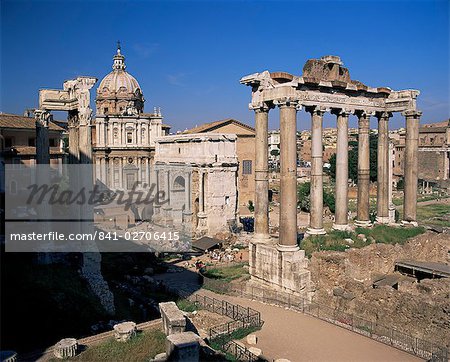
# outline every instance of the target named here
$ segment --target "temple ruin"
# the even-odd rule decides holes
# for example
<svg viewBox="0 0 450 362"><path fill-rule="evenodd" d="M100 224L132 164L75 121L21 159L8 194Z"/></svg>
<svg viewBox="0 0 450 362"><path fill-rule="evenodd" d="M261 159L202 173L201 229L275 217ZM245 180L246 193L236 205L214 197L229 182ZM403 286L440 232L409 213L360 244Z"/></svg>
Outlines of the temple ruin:
<svg viewBox="0 0 450 362"><path fill-rule="evenodd" d="M299 249L297 230L297 194L296 113L303 108L311 115L312 153L311 174L311 201L310 222L307 235L324 235L323 220L323 169L322 124L324 112L329 112L337 116L336 207L334 229L345 230L349 228L348 209L348 121L351 114L358 116L358 189L356 226L367 226L371 224L369 217L369 125L370 117L375 116L378 120L378 164L377 223L389 223L389 149L388 124L393 112L402 112L406 120L406 136L404 174L405 183L403 224L416 224L418 131L421 113L416 107L417 90L405 90L395 91L387 87L371 87L351 78L349 71L337 56L325 56L320 59L309 59L303 68L303 75L297 76L284 72L273 72L265 71L244 76L239 83L252 87L252 98L249 108L255 112L256 141L255 212L255 236L250 248L250 272L253 280L292 292L303 294L308 291L309 277L304 251ZM268 121L269 111L277 106L280 112L281 164L280 179L280 206L279 235L277 240L269 234L268 165Z"/></svg>

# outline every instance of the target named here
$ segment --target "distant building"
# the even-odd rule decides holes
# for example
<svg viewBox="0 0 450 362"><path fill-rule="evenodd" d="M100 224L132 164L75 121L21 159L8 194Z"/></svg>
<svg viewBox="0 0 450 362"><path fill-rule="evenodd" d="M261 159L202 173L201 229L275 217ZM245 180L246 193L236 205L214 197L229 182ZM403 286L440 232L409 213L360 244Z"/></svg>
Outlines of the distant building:
<svg viewBox="0 0 450 362"><path fill-rule="evenodd" d="M250 212L247 207L250 201L255 202L255 130L254 128L234 119L227 119L204 124L200 126L185 131L184 134L205 133L234 134L237 136L236 147L237 157L239 165L238 174L238 203L241 216L242 215Z"/></svg>
<svg viewBox="0 0 450 362"><path fill-rule="evenodd" d="M6 114L0 113L0 144L2 161L5 164L24 164L28 165L35 164L36 156L36 131L35 118L11 114ZM56 122L49 122L49 129L50 161L51 165L62 164L64 154L64 136L65 130L54 123Z"/></svg>
<svg viewBox="0 0 450 362"><path fill-rule="evenodd" d="M170 127L162 124L163 118L159 109L155 107L153 113L144 113L144 97L138 81L126 71L125 59L119 47L113 58L113 70L103 78L97 89L95 129L92 136L97 176L109 189L131 189L136 182L139 188L144 183L150 184L149 170L153 162L155 147L155 139L168 134Z"/></svg>
<svg viewBox="0 0 450 362"><path fill-rule="evenodd" d="M0 113L0 181L0 188L2 192L6 190L15 193L17 189L17 185L4 185L4 168L5 164L20 165L26 165L31 166L36 164L36 126L34 117ZM49 127L50 163L51 167L61 167L65 156L64 147L64 138L65 130L54 123L50 121Z"/></svg>
<svg viewBox="0 0 450 362"><path fill-rule="evenodd" d="M419 129L418 169L418 173L419 183L424 182L445 188L450 188L450 120L442 122L422 125ZM405 140L406 134L404 130L399 130L398 133L391 133L390 136L394 144L394 152L393 169L394 179L398 180L403 177L404 164L403 166L405 147Z"/></svg>

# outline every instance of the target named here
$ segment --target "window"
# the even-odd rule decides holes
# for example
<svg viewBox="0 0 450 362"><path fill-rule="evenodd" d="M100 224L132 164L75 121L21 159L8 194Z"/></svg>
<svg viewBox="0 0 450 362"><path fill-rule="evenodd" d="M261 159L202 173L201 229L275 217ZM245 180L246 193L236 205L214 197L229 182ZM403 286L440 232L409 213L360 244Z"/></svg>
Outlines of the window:
<svg viewBox="0 0 450 362"><path fill-rule="evenodd" d="M133 141L132 132L127 132L127 142L128 144L133 143Z"/></svg>
<svg viewBox="0 0 450 362"><path fill-rule="evenodd" d="M52 147L57 147L57 143L55 138L50 138L49 141L49 146Z"/></svg>
<svg viewBox="0 0 450 362"><path fill-rule="evenodd" d="M105 107L104 110L104 114L107 114L109 110L108 107Z"/></svg>
<svg viewBox="0 0 450 362"><path fill-rule="evenodd" d="M9 148L12 147L13 143L13 141L11 137L6 137L5 140L5 148Z"/></svg>
<svg viewBox="0 0 450 362"><path fill-rule="evenodd" d="M28 138L28 146L33 147L37 146L36 145L36 139L34 138Z"/></svg>
<svg viewBox="0 0 450 362"><path fill-rule="evenodd" d="M243 169L242 173L245 175L253 174L252 173L252 161L250 160L244 160L243 163Z"/></svg>
<svg viewBox="0 0 450 362"><path fill-rule="evenodd" d="M16 181L12 180L10 183L10 193L15 195L16 193L17 195L17 185Z"/></svg>

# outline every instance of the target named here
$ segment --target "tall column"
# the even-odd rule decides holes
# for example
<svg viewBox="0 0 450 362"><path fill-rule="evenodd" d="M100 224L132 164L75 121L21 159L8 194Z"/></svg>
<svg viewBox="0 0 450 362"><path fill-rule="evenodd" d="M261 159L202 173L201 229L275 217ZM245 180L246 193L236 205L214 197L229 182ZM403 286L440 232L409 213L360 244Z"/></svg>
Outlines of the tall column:
<svg viewBox="0 0 450 362"><path fill-rule="evenodd" d="M297 179L296 175L297 163L296 136L296 123L297 101L284 100L277 103L280 109L280 144L281 152L280 189L279 244L278 243L279 250L286 251L295 251L299 249L297 243Z"/></svg>
<svg viewBox="0 0 450 362"><path fill-rule="evenodd" d="M355 222L356 226L366 227L371 225L369 217L369 202L370 180L370 157L369 138L370 114L366 112L361 112L358 116L358 188L357 211L357 219Z"/></svg>
<svg viewBox="0 0 450 362"><path fill-rule="evenodd" d="M49 132L49 122L52 117L48 111L42 110L35 110L36 136L36 164L49 164L50 162Z"/></svg>
<svg viewBox="0 0 450 362"><path fill-rule="evenodd" d="M389 219L390 223L395 223L395 206L393 203L393 169L394 151L394 147L393 142L389 141L389 148L388 165L389 163L388 170L388 195L389 215Z"/></svg>
<svg viewBox="0 0 450 362"><path fill-rule="evenodd" d="M336 162L335 203L336 207L335 216L335 221L333 225L333 229L340 230L349 230L348 219L348 124L349 112L343 109L336 112L337 118L337 139Z"/></svg>
<svg viewBox="0 0 450 362"><path fill-rule="evenodd" d="M270 239L269 230L269 203L268 194L269 190L268 171L268 120L269 108L265 103L260 106L253 108L255 112L255 128L256 132L255 143L255 208L254 212L255 218L255 239L262 242L268 241Z"/></svg>
<svg viewBox="0 0 450 362"><path fill-rule="evenodd" d="M388 112L382 112L377 114L378 122L378 138L377 161L377 223L389 223L389 184L388 186L389 178L389 141L388 126L389 118L393 115Z"/></svg>
<svg viewBox="0 0 450 362"><path fill-rule="evenodd" d="M323 154L322 131L323 115L326 111L318 107L313 107L307 110L311 113L311 164L311 175L310 198L310 226L307 231L308 234L313 235L322 235L326 233L323 227Z"/></svg>
<svg viewBox="0 0 450 362"><path fill-rule="evenodd" d="M79 122L78 117L78 113L75 109L75 111L69 111L68 121L69 137L69 164L75 164L79 163L80 156L79 155L79 134L78 130Z"/></svg>
<svg viewBox="0 0 450 362"><path fill-rule="evenodd" d="M406 137L404 167L404 213L403 220L406 222L416 222L417 194L418 170L418 160L417 162L418 150L419 125L422 112L415 110L409 110L402 113L406 118Z"/></svg>

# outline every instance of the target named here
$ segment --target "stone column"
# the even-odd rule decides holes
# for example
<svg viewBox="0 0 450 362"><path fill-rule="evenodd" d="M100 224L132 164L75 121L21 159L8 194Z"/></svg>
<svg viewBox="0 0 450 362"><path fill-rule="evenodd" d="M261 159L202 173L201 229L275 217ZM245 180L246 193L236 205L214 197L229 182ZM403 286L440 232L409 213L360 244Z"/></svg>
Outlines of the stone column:
<svg viewBox="0 0 450 362"><path fill-rule="evenodd" d="M336 164L335 200L336 209L335 214L335 221L333 225L333 229L340 230L349 230L348 219L348 124L349 112L345 110L340 110L336 112L337 118L337 141Z"/></svg>
<svg viewBox="0 0 450 362"><path fill-rule="evenodd" d="M42 110L35 110L36 137L36 164L50 164L50 158L49 135L49 123L52 117L48 111Z"/></svg>
<svg viewBox="0 0 450 362"><path fill-rule="evenodd" d="M388 177L388 193L389 215L389 219L390 223L395 223L395 206L393 203L393 169L394 151L394 147L393 142L389 141L389 153L388 162L389 166Z"/></svg>
<svg viewBox="0 0 450 362"><path fill-rule="evenodd" d="M69 164L78 164L80 159L79 152L79 134L78 130L79 122L78 117L78 113L75 109L75 111L69 111L68 121L69 137Z"/></svg>
<svg viewBox="0 0 450 362"><path fill-rule="evenodd" d="M418 159L417 161L418 151L419 125L422 112L415 110L408 110L403 113L406 119L406 137L404 165L404 213L403 220L408 223L416 223L417 194L418 170Z"/></svg>
<svg viewBox="0 0 450 362"><path fill-rule="evenodd" d="M255 112L255 128L256 132L255 143L255 208L254 212L255 218L255 239L262 242L266 242L270 239L269 230L269 203L268 194L269 190L268 171L268 120L269 108L265 103L260 106L253 108Z"/></svg>
<svg viewBox="0 0 450 362"><path fill-rule="evenodd" d="M310 199L310 226L307 231L308 234L313 235L322 235L326 233L323 227L323 154L322 131L323 115L326 111L318 107L313 107L307 110L311 113L311 164L311 176Z"/></svg>
<svg viewBox="0 0 450 362"><path fill-rule="evenodd" d="M377 162L377 223L389 223L389 184L388 186L389 178L389 141L388 126L389 118L393 115L388 112L382 112L377 114L378 122L378 139Z"/></svg>
<svg viewBox="0 0 450 362"><path fill-rule="evenodd" d="M371 225L369 217L369 211L370 167L370 157L369 138L370 114L366 112L361 112L358 116L358 128L359 132L358 143L358 188L357 211L357 219L355 222L356 225L362 227L367 227Z"/></svg>
<svg viewBox="0 0 450 362"><path fill-rule="evenodd" d="M276 102L280 109L280 145L281 151L280 190L280 203L279 240L278 247L280 251L294 251L298 250L297 237L297 179L296 175L297 163L296 136L296 123L297 101L285 100Z"/></svg>

